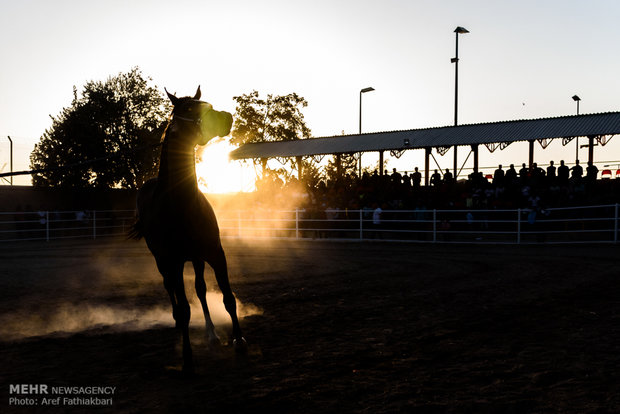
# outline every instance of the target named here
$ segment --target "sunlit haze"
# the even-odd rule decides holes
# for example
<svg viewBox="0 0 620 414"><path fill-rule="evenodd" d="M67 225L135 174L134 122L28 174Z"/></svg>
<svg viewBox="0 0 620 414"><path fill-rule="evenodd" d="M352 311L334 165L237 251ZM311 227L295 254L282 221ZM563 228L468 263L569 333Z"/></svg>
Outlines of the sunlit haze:
<svg viewBox="0 0 620 414"><path fill-rule="evenodd" d="M196 170L199 188L203 193L224 193L247 192L255 190L254 183L255 171L251 162L241 163L241 162L229 160L228 154L236 148L224 139L213 140L203 147L200 147L197 151L197 157Z"/></svg>
<svg viewBox="0 0 620 414"><path fill-rule="evenodd" d="M234 97L256 89L263 95L297 93L310 103L303 113L314 137L359 132L359 89L371 86L376 90L363 96L363 133L453 125L454 83L455 28L462 25L471 32L459 37L459 124L548 117L576 114L574 94L581 96L581 114L620 110L620 55L617 51L620 3L615 0L478 1L347 1L242 0L220 1L196 1L110 0L101 2L29 0L0 2L0 54L3 59L0 81L0 171L9 171L9 135L15 143L14 171L29 169L29 154L54 117L71 103L73 85L80 89L88 80L101 80L138 66L162 92L164 87L180 96L192 94L201 84L204 98L218 109L235 113ZM205 151L205 161L197 166L207 191L222 192L246 189L246 177L238 178L236 168L223 163L227 155L221 142ZM503 151L480 150L481 168L527 161L527 143L515 143ZM536 145L536 160L542 165L553 159L575 160L575 144L564 147L557 139L545 150ZM387 157L388 169L410 170L423 164L423 151L408 151L401 159ZM595 148L595 162L620 164L620 138L616 137L607 146ZM364 154L363 161L366 166L377 165L377 153ZM450 151L443 157L435 156L442 167L452 167ZM30 176L14 178L16 184L30 184ZM585 160L587 149L580 149L580 159Z"/></svg>

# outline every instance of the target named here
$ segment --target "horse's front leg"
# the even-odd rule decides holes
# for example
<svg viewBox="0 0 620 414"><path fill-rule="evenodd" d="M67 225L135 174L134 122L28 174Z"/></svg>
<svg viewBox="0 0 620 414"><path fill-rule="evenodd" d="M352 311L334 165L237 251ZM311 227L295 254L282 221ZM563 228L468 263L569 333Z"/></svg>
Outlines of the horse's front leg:
<svg viewBox="0 0 620 414"><path fill-rule="evenodd" d="M233 344L236 351L243 353L247 351L247 344L245 338L243 337L237 315L236 306L236 300L234 296L229 282L226 258L221 245L207 261L212 266L214 270L217 282L222 293L225 307L231 318L233 331Z"/></svg>
<svg viewBox="0 0 620 414"><path fill-rule="evenodd" d="M200 301L202 307L205 320L207 341L209 345L216 345L221 343L215 331L214 325L211 319L206 299L207 287L204 278L204 273L205 265L203 260L194 260L193 264L195 272L195 285L196 293Z"/></svg>

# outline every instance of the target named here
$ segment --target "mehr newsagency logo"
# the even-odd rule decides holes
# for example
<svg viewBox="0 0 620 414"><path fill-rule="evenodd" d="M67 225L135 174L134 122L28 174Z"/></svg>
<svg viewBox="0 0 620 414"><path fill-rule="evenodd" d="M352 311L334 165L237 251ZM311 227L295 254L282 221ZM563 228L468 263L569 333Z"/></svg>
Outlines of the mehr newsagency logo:
<svg viewBox="0 0 620 414"><path fill-rule="evenodd" d="M47 384L9 384L9 396L8 403L12 406L112 406L116 387L112 386L50 386Z"/></svg>

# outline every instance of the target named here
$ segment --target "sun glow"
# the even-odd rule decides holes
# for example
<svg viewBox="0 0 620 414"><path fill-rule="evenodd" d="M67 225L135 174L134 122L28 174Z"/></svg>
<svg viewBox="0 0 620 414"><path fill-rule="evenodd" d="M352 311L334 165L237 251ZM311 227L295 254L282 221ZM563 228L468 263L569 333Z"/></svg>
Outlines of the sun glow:
<svg viewBox="0 0 620 414"><path fill-rule="evenodd" d="M202 192L214 194L242 192L249 192L255 189L254 179L255 173L253 166L249 163L245 164L239 161L229 159L230 152L236 148L224 138L211 140L206 146L198 148L196 152L196 171L199 188Z"/></svg>

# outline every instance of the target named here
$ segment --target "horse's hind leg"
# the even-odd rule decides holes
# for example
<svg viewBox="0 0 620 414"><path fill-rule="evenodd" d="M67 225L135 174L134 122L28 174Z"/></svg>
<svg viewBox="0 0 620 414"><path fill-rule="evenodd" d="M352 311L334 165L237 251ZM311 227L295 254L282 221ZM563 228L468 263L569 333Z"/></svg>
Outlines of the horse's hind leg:
<svg viewBox="0 0 620 414"><path fill-rule="evenodd" d="M226 309L230 316L232 321L234 345L237 351L244 351L247 347L245 339L244 340L238 320L236 308L236 300L232 292L229 281L228 275L226 258L221 245L207 262L213 267L218 285L223 295L223 301Z"/></svg>
<svg viewBox="0 0 620 414"><path fill-rule="evenodd" d="M191 314L190 306L186 296L183 278L183 263L181 263L180 268L175 274L178 275L174 278L175 282L175 295L177 300L178 316L183 338L183 371L187 373L193 373L193 360L191 346L189 336L189 325Z"/></svg>
<svg viewBox="0 0 620 414"><path fill-rule="evenodd" d="M220 344L219 339L215 332L214 326L209 313L206 297L207 287L204 278L204 267L205 269L204 261L200 260L196 260L192 261L195 272L195 285L196 293L201 303L206 325L206 333L208 344Z"/></svg>
<svg viewBox="0 0 620 414"><path fill-rule="evenodd" d="M193 373L193 360L191 346L189 336L189 324L191 313L190 307L185 292L183 277L183 272L184 262L175 262L164 260L157 260L157 266L164 279L164 285L169 294L173 309L173 316L176 322L176 326L181 329L183 341L183 371L189 373Z"/></svg>

